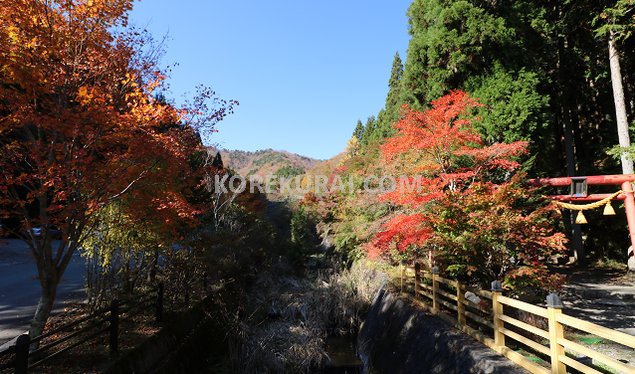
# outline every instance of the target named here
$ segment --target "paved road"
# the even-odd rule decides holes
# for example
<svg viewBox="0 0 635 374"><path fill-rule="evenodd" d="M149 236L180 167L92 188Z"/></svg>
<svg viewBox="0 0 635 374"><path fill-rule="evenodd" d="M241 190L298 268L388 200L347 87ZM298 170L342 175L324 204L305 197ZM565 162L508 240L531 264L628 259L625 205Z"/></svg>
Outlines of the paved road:
<svg viewBox="0 0 635 374"><path fill-rule="evenodd" d="M40 288L37 278L37 270L29 248L23 241L11 239L0 239L0 346L27 330L31 319L34 314L40 293ZM63 310L65 303L80 300L84 297L84 280L85 270L84 261L77 253L70 263L58 287L57 298L53 313L58 313Z"/></svg>

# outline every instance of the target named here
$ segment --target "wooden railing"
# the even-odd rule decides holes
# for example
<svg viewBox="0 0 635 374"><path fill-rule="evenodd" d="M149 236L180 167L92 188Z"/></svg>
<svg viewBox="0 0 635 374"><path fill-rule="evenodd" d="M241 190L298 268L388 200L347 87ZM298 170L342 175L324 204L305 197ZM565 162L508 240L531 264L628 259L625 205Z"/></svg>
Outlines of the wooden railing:
<svg viewBox="0 0 635 374"><path fill-rule="evenodd" d="M444 319L530 372L544 374L551 373L556 374L567 373L568 368L584 373L635 373L634 367L566 337L574 330L599 337L631 349L635 349L635 336L630 335L567 315L562 312L562 302L556 294L550 294L547 298L545 308L504 296L500 282L493 282L491 291L470 289L457 281L441 277L435 267L432 271L425 271L418 266L412 268L402 268L401 277L402 292L411 292L416 300L434 314ZM532 353L531 357L520 352Z"/></svg>
<svg viewBox="0 0 635 374"><path fill-rule="evenodd" d="M17 338L16 343L7 350L0 352L0 373L12 370L16 374L23 374L87 342L108 334L108 345L111 356L117 354L119 349L119 325L121 321L131 318L151 309L157 322L161 322L163 316L164 302L164 288L161 283L156 290L149 292L135 300L129 300L121 302L115 299L111 302L110 306L103 308L73 321L54 328L32 339L26 334L21 335Z"/></svg>

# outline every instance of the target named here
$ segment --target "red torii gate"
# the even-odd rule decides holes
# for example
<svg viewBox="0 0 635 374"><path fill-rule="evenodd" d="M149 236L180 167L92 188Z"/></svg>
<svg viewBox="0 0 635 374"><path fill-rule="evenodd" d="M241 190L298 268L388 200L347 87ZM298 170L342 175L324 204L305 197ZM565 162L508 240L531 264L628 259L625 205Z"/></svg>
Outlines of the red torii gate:
<svg viewBox="0 0 635 374"><path fill-rule="evenodd" d="M610 197L613 194L587 194L586 190L586 186L591 185L611 185L620 186L622 192L613 199L624 200L628 226L630 235L631 245L635 249L635 200L632 183L635 181L635 174L629 174L625 175L605 175L574 177L540 178L530 180L529 184L535 186L544 186L561 187L572 186L571 195L553 195L548 197L554 200L570 202L590 202L603 200Z"/></svg>

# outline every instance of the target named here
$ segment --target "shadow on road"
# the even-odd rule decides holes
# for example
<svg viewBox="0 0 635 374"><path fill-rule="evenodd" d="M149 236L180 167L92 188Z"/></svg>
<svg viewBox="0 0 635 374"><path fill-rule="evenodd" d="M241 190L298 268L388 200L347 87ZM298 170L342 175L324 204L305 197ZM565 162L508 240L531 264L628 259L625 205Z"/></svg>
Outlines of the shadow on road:
<svg viewBox="0 0 635 374"><path fill-rule="evenodd" d="M40 286L37 279L37 270L29 248L23 241L16 239L0 239L0 346L27 330L31 319L35 311L40 294ZM68 303L83 300L85 293L84 288L85 260L77 253L66 270L58 288L56 303L54 307L53 314L61 313Z"/></svg>

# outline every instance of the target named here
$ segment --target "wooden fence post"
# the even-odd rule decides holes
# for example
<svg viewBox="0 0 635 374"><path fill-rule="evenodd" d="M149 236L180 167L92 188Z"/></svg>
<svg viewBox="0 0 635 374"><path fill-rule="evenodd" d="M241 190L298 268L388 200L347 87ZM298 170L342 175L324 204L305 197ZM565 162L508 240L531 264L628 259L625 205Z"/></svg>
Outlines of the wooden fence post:
<svg viewBox="0 0 635 374"><path fill-rule="evenodd" d="M500 303L498 299L502 294L502 285L500 281L494 281L491 283L492 299L492 304L494 332L494 341L496 346L501 347L505 347L505 335L500 331L504 326L503 321L498 317L504 315L503 304Z"/></svg>
<svg viewBox="0 0 635 374"><path fill-rule="evenodd" d="M420 295L419 296L421 279L420 270L420 264L416 262L414 268L415 272L415 282L414 287L415 299L419 299Z"/></svg>
<svg viewBox="0 0 635 374"><path fill-rule="evenodd" d="M110 312L110 329L109 346L111 355L117 354L118 350L118 342L119 308L119 300L115 299L111 301Z"/></svg>
<svg viewBox="0 0 635 374"><path fill-rule="evenodd" d="M437 278L439 273L439 269L436 265L432 269L432 293L433 309L433 313L438 315L439 311L439 306L437 292L438 294L438 282Z"/></svg>
<svg viewBox="0 0 635 374"><path fill-rule="evenodd" d="M457 281L455 283L456 288L457 306L457 319L459 326L463 326L467 324L466 323L465 309L463 288L461 284Z"/></svg>
<svg viewBox="0 0 635 374"><path fill-rule="evenodd" d="M404 292L404 287L405 271L405 267L403 263L403 261L400 265L400 293L403 294Z"/></svg>
<svg viewBox="0 0 635 374"><path fill-rule="evenodd" d="M563 304L559 296L552 293L547 296L547 308L549 333L551 364L551 374L562 374L566 373L566 366L560 361L559 356L564 356L565 352L563 346L558 343L558 340L564 338L564 332L562 324L557 321L557 317L562 313Z"/></svg>
<svg viewBox="0 0 635 374"><path fill-rule="evenodd" d="M163 282L158 283L157 296L155 314L155 318L157 323L158 323L162 322L163 318L164 302L164 286Z"/></svg>
<svg viewBox="0 0 635 374"><path fill-rule="evenodd" d="M30 338L28 334L22 334L17 338L15 348L15 357L14 374L26 374L28 369Z"/></svg>

